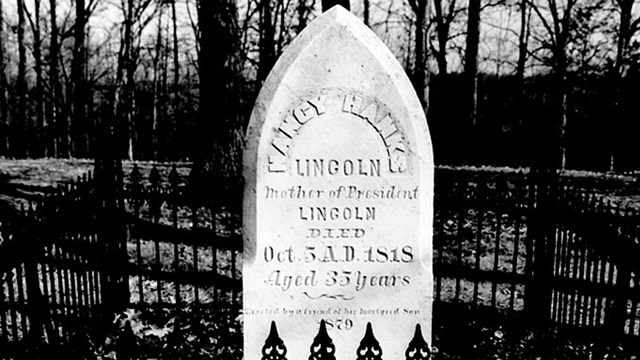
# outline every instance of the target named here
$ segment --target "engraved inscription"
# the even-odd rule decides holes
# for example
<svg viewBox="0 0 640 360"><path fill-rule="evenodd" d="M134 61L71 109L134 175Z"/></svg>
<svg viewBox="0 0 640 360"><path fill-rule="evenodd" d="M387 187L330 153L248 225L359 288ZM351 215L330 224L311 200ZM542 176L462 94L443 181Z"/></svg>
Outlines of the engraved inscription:
<svg viewBox="0 0 640 360"><path fill-rule="evenodd" d="M427 124L421 104L404 72L370 30L342 7L335 7L318 18L318 24L306 35L297 37L298 45L291 45L261 91L248 128L243 167L245 182L243 217L243 297L244 355L249 360L260 360L260 355L313 360L402 358L423 359L423 345L414 342L407 346L417 324L429 325L432 311L432 288L433 157ZM425 340L431 337L431 326L425 328ZM287 346L278 346L275 334ZM272 320L278 327L270 332Z"/></svg>
<svg viewBox="0 0 640 360"><path fill-rule="evenodd" d="M390 174L404 173L409 170L410 165L407 146L401 129L391 113L373 99L368 99L356 93L334 89L329 89L316 96L301 100L297 105L287 112L274 133L268 156L267 171L274 173L282 173L289 172L299 176L312 177L335 176L383 176L383 169L382 164L386 162L386 171ZM292 158L290 148L305 124L313 120L338 113L347 114L368 122L378 134L387 154L387 159L334 159Z"/></svg>
<svg viewBox="0 0 640 360"><path fill-rule="evenodd" d="M299 219L306 221L321 221L344 220L355 220L366 221L375 220L376 207L299 207Z"/></svg>
<svg viewBox="0 0 640 360"><path fill-rule="evenodd" d="M297 134L299 130L305 123L318 116L326 113L325 104L327 97L325 94L304 101L293 109L284 119L276 130L276 134L271 143L272 152L268 157L269 160L268 169L271 172L286 172L286 162L288 150L291 142Z"/></svg>
<svg viewBox="0 0 640 360"><path fill-rule="evenodd" d="M334 159L295 159L295 175L311 177L316 177L340 175L347 176L381 176L381 159L347 159L342 161Z"/></svg>

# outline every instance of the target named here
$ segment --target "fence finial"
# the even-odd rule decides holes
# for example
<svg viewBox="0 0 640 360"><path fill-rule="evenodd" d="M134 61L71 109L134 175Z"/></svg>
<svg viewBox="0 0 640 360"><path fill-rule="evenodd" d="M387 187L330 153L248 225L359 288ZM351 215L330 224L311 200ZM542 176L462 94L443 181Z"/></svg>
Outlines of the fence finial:
<svg viewBox="0 0 640 360"><path fill-rule="evenodd" d="M405 353L406 360L429 360L431 357L431 351L428 344L424 339L421 328L420 324L417 324L415 330L414 337L409 343L409 345Z"/></svg>
<svg viewBox="0 0 640 360"><path fill-rule="evenodd" d="M283 341L280 337L278 333L275 321L272 321L269 334L262 349L262 360L286 360L287 349Z"/></svg>
<svg viewBox="0 0 640 360"><path fill-rule="evenodd" d="M382 360L382 350L377 339L375 337L373 333L372 326L370 322L368 322L366 328L365 334L357 350L357 360Z"/></svg>
<svg viewBox="0 0 640 360"><path fill-rule="evenodd" d="M332 340L329 336L326 327L325 321L321 320L319 329L318 333L314 339L312 344L310 348L311 353L308 360L335 360L335 346Z"/></svg>

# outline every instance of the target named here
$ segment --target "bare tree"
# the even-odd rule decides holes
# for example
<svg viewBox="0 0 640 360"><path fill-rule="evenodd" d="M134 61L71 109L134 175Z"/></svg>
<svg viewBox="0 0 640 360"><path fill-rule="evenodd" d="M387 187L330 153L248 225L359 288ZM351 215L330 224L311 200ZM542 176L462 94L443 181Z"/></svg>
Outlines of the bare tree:
<svg viewBox="0 0 640 360"><path fill-rule="evenodd" d="M557 155L553 149L548 156L552 158L559 158L559 165L562 170L566 167L566 133L568 113L568 96L569 90L567 79L569 64L569 58L567 52L567 48L572 39L572 26L574 22L574 11L578 0L564 0L560 2L556 0L542 0L529 3L542 25L543 33L538 39L543 49L548 51L551 55L543 59L552 68L555 78L555 89L558 99L559 106L558 113L559 119L557 131L551 130L551 134L558 134L551 139L551 143L558 151ZM548 159L553 162L556 159Z"/></svg>
<svg viewBox="0 0 640 360"><path fill-rule="evenodd" d="M516 76L519 88L522 89L524 85L524 77L528 51L529 29L529 25L530 13L529 8L527 5L529 0L519 0L520 20L520 27L518 35L518 56L516 68Z"/></svg>
<svg viewBox="0 0 640 360"><path fill-rule="evenodd" d="M121 68L124 73L123 84L122 88L123 92L122 101L123 106L120 115L125 121L124 127L127 141L126 155L129 160L133 160L133 147L134 127L133 120L135 108L134 85L134 79L135 65L133 45L134 40L133 36L134 8L134 0L127 0L125 6L123 3L124 15L124 33L122 41L122 63Z"/></svg>
<svg viewBox="0 0 640 360"><path fill-rule="evenodd" d="M46 137L45 135L48 129L48 125L45 119L44 93L43 74L41 36L41 20L40 16L41 4L41 0L34 0L34 14L33 18L26 10L31 28L33 36L33 56L35 64L36 81L34 101L35 99L36 115L37 119L33 130L32 139L34 144L41 144L33 149L34 156L45 156L49 154L48 147L48 142L45 141Z"/></svg>
<svg viewBox="0 0 640 360"><path fill-rule="evenodd" d="M621 120L627 117L627 112L624 111L624 99L626 95L625 84L628 71L631 64L631 41L634 36L640 29L640 16L634 17L633 11L635 0L613 0L614 5L619 13L619 20L617 32L616 56L613 70L614 78L614 97L613 110L615 115L613 117L618 123L611 127L610 142L609 171L614 171L616 168L616 158L617 146L619 134L625 132L622 128L627 125Z"/></svg>
<svg viewBox="0 0 640 360"><path fill-rule="evenodd" d="M631 40L640 30L640 16L634 17L633 9L634 5L638 1L632 0L613 0L618 9L620 18L617 35L618 35L615 68L617 74L624 76L630 60L630 46Z"/></svg>
<svg viewBox="0 0 640 360"><path fill-rule="evenodd" d="M7 99L8 87L6 75L5 54L5 37L3 0L0 0L0 115L1 119L0 124L0 153L8 154L10 147L10 138L9 134L10 130L10 123Z"/></svg>
<svg viewBox="0 0 640 360"><path fill-rule="evenodd" d="M173 90L176 96L174 98L178 99L178 91L180 80L180 68L179 51L178 32L177 25L176 4L176 0L172 0L171 3L172 20L173 42ZM159 16L161 19L161 12ZM173 105L176 106L176 104Z"/></svg>
<svg viewBox="0 0 640 360"><path fill-rule="evenodd" d="M194 166L192 172L197 175L206 176L214 182L212 186L221 195L238 195L239 188L227 189L238 183L241 144L243 124L241 111L239 107L239 94L238 87L240 72L238 54L238 26L235 0L222 0L218 1L198 0L199 54L200 99L196 146L193 156ZM211 114L216 114L215 120L211 118Z"/></svg>
<svg viewBox="0 0 640 360"><path fill-rule="evenodd" d="M430 43L430 47L438 66L438 75L442 77L446 76L448 72L448 66L447 57L451 26L457 15L460 11L457 7L456 0L434 0L434 15L431 21L435 26L437 48L433 42Z"/></svg>
<svg viewBox="0 0 640 360"><path fill-rule="evenodd" d="M124 154L130 160L134 160L134 146L136 134L135 129L136 108L135 87L135 74L139 59L139 47L136 46L144 29L155 16L160 8L160 5L150 14L144 15L154 0L121 0L121 10L123 14L122 34L116 79L116 98L114 106L117 116L121 122L118 126L118 131L120 139L125 141Z"/></svg>
<svg viewBox="0 0 640 360"><path fill-rule="evenodd" d="M260 0L258 4L259 8L260 30L259 63L257 79L259 84L264 81L274 64L277 58L276 49L276 24L273 15L272 0Z"/></svg>
<svg viewBox="0 0 640 360"><path fill-rule="evenodd" d="M363 21L365 25L370 26L370 9L371 5L370 4L370 0L363 0Z"/></svg>
<svg viewBox="0 0 640 360"><path fill-rule="evenodd" d="M69 157L69 146L70 142L69 135L68 122L61 116L62 100L62 92L59 74L59 52L60 47L59 38L59 30L57 22L57 7L56 0L49 0L50 21L49 54L49 70L50 98L48 102L47 117L50 123L51 135L50 137L53 149L52 152L55 157Z"/></svg>
<svg viewBox="0 0 640 360"><path fill-rule="evenodd" d="M13 118L14 120L13 124L16 128L15 134L17 134L15 143L16 155L22 157L29 157L28 151L29 147L27 140L27 136L30 126L30 122L27 113L27 102L26 57L25 32L25 21L26 21L24 0L17 0L18 22L17 30L19 59L18 62L18 73L16 93L17 101L17 110L16 114Z"/></svg>
<svg viewBox="0 0 640 360"><path fill-rule="evenodd" d="M298 0L297 12L298 22L296 28L296 32L299 34L306 26L309 20L309 17L312 11L315 6L316 0ZM369 0L364 0L367 1Z"/></svg>
<svg viewBox="0 0 640 360"><path fill-rule="evenodd" d="M75 13L73 53L71 68L71 76L70 97L72 100L71 121L72 143L72 151L75 156L83 157L87 155L87 143L88 139L85 138L87 131L87 120L86 116L87 112L86 106L87 102L86 69L86 35L87 13L85 0L76 0L75 5Z"/></svg>
<svg viewBox="0 0 640 360"><path fill-rule="evenodd" d="M478 84L478 53L480 37L480 26L481 4L481 0L469 0L467 24L467 31L465 55L465 61L464 74L466 81L467 94L466 99L469 119L472 126L476 127L477 123Z"/></svg>
<svg viewBox="0 0 640 360"><path fill-rule="evenodd" d="M153 70L152 92L153 96L152 123L151 135L153 158L158 159L158 129L159 117L161 112L160 97L161 89L160 72L161 60L165 51L163 48L162 35L162 18L163 12L161 7L158 17L156 41L152 62Z"/></svg>
<svg viewBox="0 0 640 360"><path fill-rule="evenodd" d="M427 51L427 34L429 14L428 0L409 0L409 3L416 16L415 27L415 65L412 76L413 84L419 99L424 107L426 107L428 103L428 76L426 66L428 56Z"/></svg>

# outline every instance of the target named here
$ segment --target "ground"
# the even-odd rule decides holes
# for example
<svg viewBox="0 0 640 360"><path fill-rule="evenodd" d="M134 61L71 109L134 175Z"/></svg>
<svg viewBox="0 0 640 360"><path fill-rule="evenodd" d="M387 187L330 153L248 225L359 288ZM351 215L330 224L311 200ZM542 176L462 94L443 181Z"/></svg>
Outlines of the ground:
<svg viewBox="0 0 640 360"><path fill-rule="evenodd" d="M577 342L560 336L555 329L529 330L524 319L504 321L500 319L483 319L471 317L457 309L440 308L434 323L435 345L438 349L435 359L538 359L542 358L561 359L624 358L616 343L596 347L592 341ZM228 314L222 316L218 313L187 306L179 317L175 317L156 309L130 309L120 317L131 322L141 358L186 358L215 357L231 359L242 358L239 350L228 344L238 344L241 325L241 318ZM57 186L66 186L93 169L93 162L89 160L16 160L0 159L0 203L4 203L5 209L18 206L26 199L34 198L49 191ZM638 174L605 174L586 172L565 172L566 176L572 178L574 183L599 189L602 195L624 207L639 208ZM514 253L512 238L514 227L503 224L500 258L502 263L508 264ZM512 173L522 170L505 168L449 167L443 166L444 170L475 173ZM188 176L190 164L186 163L171 164L155 164L165 179L174 164L182 177ZM480 265L490 267L494 260L491 247L483 243ZM105 358L111 357L118 339L111 339L111 346L99 345L95 351ZM157 257L151 243L142 243L143 260ZM171 249L161 246L161 262L170 264L174 256ZM442 285L444 296L452 295L455 291L455 281L444 280ZM453 245L444 244L444 262L455 260ZM137 162L143 174L147 177L154 162ZM465 240L466 257L473 258L474 240ZM139 298L138 285L132 277L132 302ZM157 290L153 282L143 283L143 291L153 293ZM454 231L457 224L450 219L442 228ZM127 161L123 164L124 174L130 174L133 165ZM473 227L474 214L470 213L466 215L470 220L462 226ZM185 248L181 256L193 258L189 248ZM133 257L136 252L135 245L130 244L129 253ZM187 300L191 290L185 287L183 299ZM520 267L524 262L519 259L517 271L524 271ZM221 345L220 339L229 335L229 339ZM544 357L544 352L550 349L553 355ZM170 298L171 288L162 293ZM470 295L463 288L461 298ZM515 306L522 306L517 297ZM207 256L206 251L202 251L199 256ZM502 289L507 296L510 289ZM596 352L602 352L600 357L595 356Z"/></svg>

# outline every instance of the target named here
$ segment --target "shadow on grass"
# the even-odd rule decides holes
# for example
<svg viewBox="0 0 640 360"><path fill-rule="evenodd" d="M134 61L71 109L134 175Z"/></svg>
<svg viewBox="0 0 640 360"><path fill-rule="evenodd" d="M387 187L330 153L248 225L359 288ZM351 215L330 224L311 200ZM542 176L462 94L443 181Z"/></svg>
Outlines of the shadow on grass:
<svg viewBox="0 0 640 360"><path fill-rule="evenodd" d="M598 329L588 329L564 328L556 326L548 326L544 328L537 327L524 317L522 312L508 314L488 309L481 309L461 304L435 303L434 308L434 345L436 349L435 359L477 360L490 359L574 360L601 359L636 359L640 354L640 347L637 340L610 336L605 331Z"/></svg>

